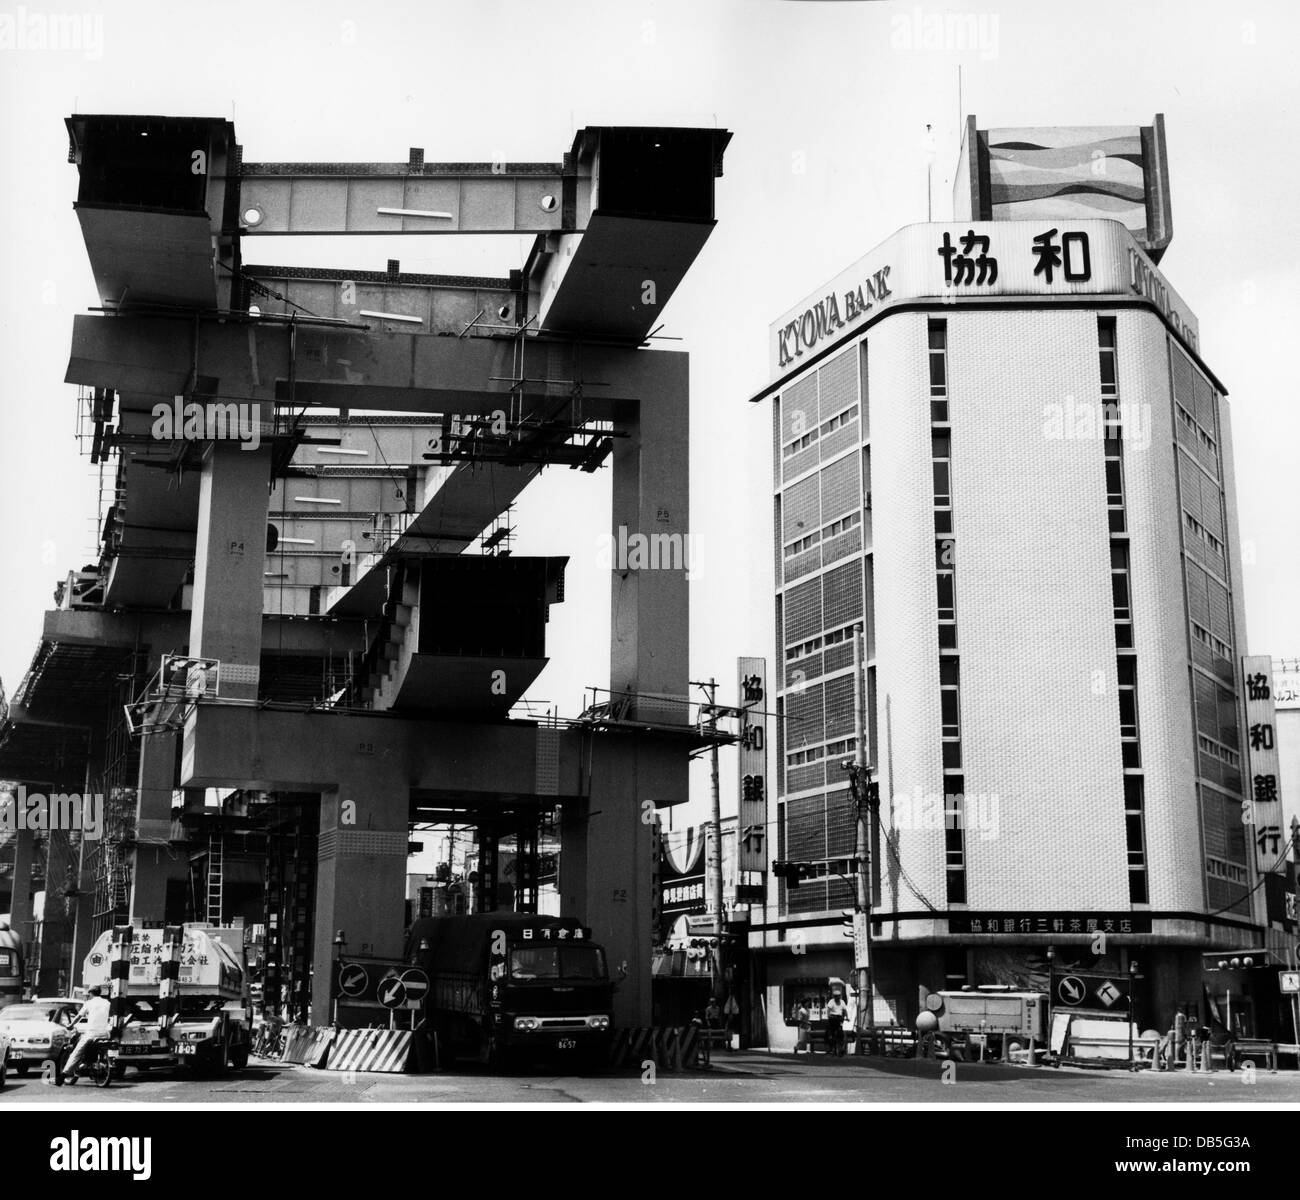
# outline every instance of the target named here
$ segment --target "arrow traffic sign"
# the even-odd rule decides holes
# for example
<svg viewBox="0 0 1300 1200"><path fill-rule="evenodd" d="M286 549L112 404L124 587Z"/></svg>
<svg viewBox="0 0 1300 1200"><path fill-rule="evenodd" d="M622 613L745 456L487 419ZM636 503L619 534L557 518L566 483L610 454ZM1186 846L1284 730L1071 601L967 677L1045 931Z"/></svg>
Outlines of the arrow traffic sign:
<svg viewBox="0 0 1300 1200"><path fill-rule="evenodd" d="M1074 976L1066 976L1058 981L1057 991L1060 1001L1068 1005L1079 1005L1087 995L1087 990L1082 980Z"/></svg>
<svg viewBox="0 0 1300 1200"><path fill-rule="evenodd" d="M396 976L390 976L380 982L377 989L377 998L382 1005L391 1009L401 1008L406 999L406 990L401 978Z"/></svg>
<svg viewBox="0 0 1300 1200"><path fill-rule="evenodd" d="M339 988L342 994L354 998L362 996L366 991L368 983L368 975L366 969L360 964L352 963L341 965L339 975Z"/></svg>

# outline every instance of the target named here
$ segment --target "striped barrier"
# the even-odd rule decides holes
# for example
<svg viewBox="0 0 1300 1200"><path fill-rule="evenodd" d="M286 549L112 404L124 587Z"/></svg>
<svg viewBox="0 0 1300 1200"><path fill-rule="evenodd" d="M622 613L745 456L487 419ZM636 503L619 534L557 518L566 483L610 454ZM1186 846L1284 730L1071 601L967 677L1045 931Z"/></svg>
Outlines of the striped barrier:
<svg viewBox="0 0 1300 1200"><path fill-rule="evenodd" d="M281 1062L304 1065L313 1045L318 1031L309 1027L295 1025L287 1028L284 1049L280 1058Z"/></svg>
<svg viewBox="0 0 1300 1200"><path fill-rule="evenodd" d="M314 1038L307 1051L304 1061L305 1065L316 1068L323 1068L326 1064L335 1035L335 1031L330 1028L319 1028L314 1031Z"/></svg>
<svg viewBox="0 0 1300 1200"><path fill-rule="evenodd" d="M680 1027L645 1027L616 1029L611 1040L610 1062L613 1067L640 1067L645 1061L653 1061L657 1067L667 1070L679 1070L696 1066L699 1058L699 1026L691 1025Z"/></svg>
<svg viewBox="0 0 1300 1200"><path fill-rule="evenodd" d="M413 1033L409 1031L373 1029L341 1031L334 1040L323 1068L332 1071L401 1073L405 1071L412 1052Z"/></svg>

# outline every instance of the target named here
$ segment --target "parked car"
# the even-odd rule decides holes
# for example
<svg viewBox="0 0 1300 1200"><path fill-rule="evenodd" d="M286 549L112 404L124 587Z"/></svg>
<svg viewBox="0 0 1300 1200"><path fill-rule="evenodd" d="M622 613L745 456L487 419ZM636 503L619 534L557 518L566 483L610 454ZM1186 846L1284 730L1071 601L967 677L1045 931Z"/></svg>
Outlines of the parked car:
<svg viewBox="0 0 1300 1200"><path fill-rule="evenodd" d="M20 1076L25 1076L33 1065L51 1059L58 1060L67 1047L72 1024L82 1006L82 1002L65 998L39 998L30 1001L9 1005L0 1012L0 1036L6 1040L4 1063L14 1066Z"/></svg>

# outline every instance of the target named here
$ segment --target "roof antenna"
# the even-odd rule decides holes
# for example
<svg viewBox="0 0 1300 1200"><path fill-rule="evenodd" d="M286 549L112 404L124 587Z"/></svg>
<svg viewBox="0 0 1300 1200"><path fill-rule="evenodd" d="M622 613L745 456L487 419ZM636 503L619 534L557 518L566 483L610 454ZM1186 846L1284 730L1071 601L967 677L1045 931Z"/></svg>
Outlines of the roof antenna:
<svg viewBox="0 0 1300 1200"><path fill-rule="evenodd" d="M932 222L932 187L933 151L931 131L931 125L927 123L926 128L927 168L927 222Z"/></svg>

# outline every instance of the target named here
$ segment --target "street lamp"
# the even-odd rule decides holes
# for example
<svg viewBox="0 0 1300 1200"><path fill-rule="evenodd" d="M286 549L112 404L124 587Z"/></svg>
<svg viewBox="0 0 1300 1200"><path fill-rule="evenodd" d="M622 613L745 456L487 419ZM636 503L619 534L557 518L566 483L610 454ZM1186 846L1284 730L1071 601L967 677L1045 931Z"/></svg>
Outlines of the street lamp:
<svg viewBox="0 0 1300 1200"><path fill-rule="evenodd" d="M1138 969L1138 962L1130 957L1128 964L1129 988L1128 1002L1129 1032L1129 1071L1137 1070L1137 1065L1134 1059L1134 1022L1135 986Z"/></svg>

